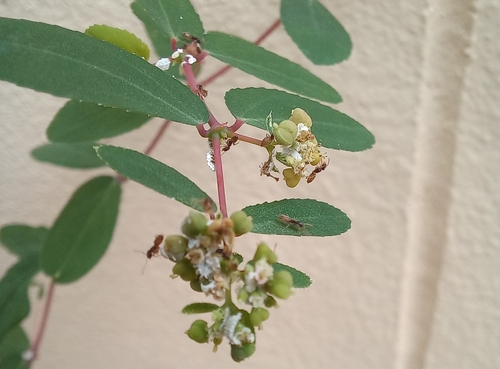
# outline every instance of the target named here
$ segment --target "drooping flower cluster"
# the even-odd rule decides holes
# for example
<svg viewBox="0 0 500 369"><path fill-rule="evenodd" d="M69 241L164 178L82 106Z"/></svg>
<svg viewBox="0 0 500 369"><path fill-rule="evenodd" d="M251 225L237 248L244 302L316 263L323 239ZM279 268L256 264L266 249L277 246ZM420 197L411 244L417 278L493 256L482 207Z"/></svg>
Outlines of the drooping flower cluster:
<svg viewBox="0 0 500 369"><path fill-rule="evenodd" d="M187 53L184 49L180 48L174 51L170 57L162 58L157 61L155 65L157 67L163 71L165 71L169 69L171 65L179 64L184 65L182 64L187 63L191 65L197 62L196 57L192 55Z"/></svg>
<svg viewBox="0 0 500 369"><path fill-rule="evenodd" d="M189 281L192 289L210 296L219 301L225 300L221 306L212 305L212 326L202 320L196 320L186 332L190 338L199 343L213 342L215 351L225 336L231 345L231 355L235 361L241 361L255 352L255 327L261 327L263 321L267 320L269 316L268 308L277 306L275 297L285 299L290 296L293 283L292 277L288 271L274 272L273 265L277 260L276 254L264 243L259 244L253 259L243 266L241 256L233 252L235 238L250 231L253 226L252 218L247 216L242 210L234 213L228 218L217 218L210 221L204 214L192 212L183 222L181 228L183 235L171 235L166 237L161 253L165 257L174 262L173 277L180 276L184 281ZM250 312L239 308L232 302L231 289L233 285L237 288L238 301L252 307Z"/></svg>
<svg viewBox="0 0 500 369"><path fill-rule="evenodd" d="M271 172L279 172L275 162L276 161L288 167L282 171L283 177L288 187L294 187L299 183L302 178L306 178L308 183L312 182L315 178L317 174L326 169L328 163L326 158L326 154L320 151L320 145L311 131L312 125L312 121L309 115L303 109L297 108L292 111L290 118L279 123L272 123L272 134L266 147L270 156L267 161L261 165L261 175L265 175L278 180ZM307 167L312 166L312 170Z"/></svg>

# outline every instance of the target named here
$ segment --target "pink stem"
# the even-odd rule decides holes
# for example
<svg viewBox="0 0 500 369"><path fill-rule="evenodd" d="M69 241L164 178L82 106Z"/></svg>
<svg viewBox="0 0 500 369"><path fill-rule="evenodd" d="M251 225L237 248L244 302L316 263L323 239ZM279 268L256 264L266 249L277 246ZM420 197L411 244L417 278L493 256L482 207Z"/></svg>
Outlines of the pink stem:
<svg viewBox="0 0 500 369"><path fill-rule="evenodd" d="M47 296L45 303L44 311L42 316L42 320L37 334L35 339L31 347L32 356L31 360L29 360L28 364L28 368L30 367L34 360L36 360L38 356L39 347L40 347L42 339L43 338L47 323L51 305L53 299L54 293L55 284L53 280L51 280Z"/></svg>
<svg viewBox="0 0 500 369"><path fill-rule="evenodd" d="M239 119L237 119L234 124L228 127L228 129L232 132L236 132L245 122Z"/></svg>
<svg viewBox="0 0 500 369"><path fill-rule="evenodd" d="M281 23L279 19L278 19L266 30L264 32L254 43L254 44L258 45L262 43L272 32L274 32ZM224 74L232 68L229 64L219 70L209 77L199 83L203 84L201 85L206 85L212 82Z"/></svg>
<svg viewBox="0 0 500 369"><path fill-rule="evenodd" d="M223 218L227 218L228 216L226 199L225 195L225 191L223 171L220 139L217 134L212 139L214 157L216 177L220 212L221 212Z"/></svg>

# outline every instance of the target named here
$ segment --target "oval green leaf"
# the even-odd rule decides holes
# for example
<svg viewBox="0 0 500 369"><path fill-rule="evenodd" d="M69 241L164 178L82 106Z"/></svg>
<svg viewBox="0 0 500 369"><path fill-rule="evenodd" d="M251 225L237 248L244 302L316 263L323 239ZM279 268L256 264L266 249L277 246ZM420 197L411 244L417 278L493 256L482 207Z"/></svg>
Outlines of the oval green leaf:
<svg viewBox="0 0 500 369"><path fill-rule="evenodd" d="M170 39L174 38L178 40L182 39L182 34L187 33L196 37L201 37L204 33L204 28L198 15L189 0L136 0L131 6L136 16L143 21L148 32L151 31L153 42L159 36L163 43L166 41L166 46L170 46ZM172 54L172 49L168 54L158 54L165 56Z"/></svg>
<svg viewBox="0 0 500 369"><path fill-rule="evenodd" d="M278 122L289 118L292 110L298 107L306 111L311 117L313 122L312 131L323 147L354 152L371 148L375 142L374 135L358 122L346 115L329 107L308 99L282 91L262 88L247 88L243 89L233 89L227 92L225 96L226 105L234 116L253 126L267 130L266 118L272 110L273 121Z"/></svg>
<svg viewBox="0 0 500 369"><path fill-rule="evenodd" d="M29 314L30 308L30 304L28 296L28 288L34 275L40 271L40 258L39 253L34 253L22 258L20 261L10 268L0 282L0 341L10 329L18 324Z"/></svg>
<svg viewBox="0 0 500 369"><path fill-rule="evenodd" d="M258 78L296 93L312 98L332 103L338 103L343 101L337 91L313 74L299 65L238 37L218 32L208 32L203 39L203 48L207 51L214 57L226 63Z"/></svg>
<svg viewBox="0 0 500 369"><path fill-rule="evenodd" d="M341 62L349 57L352 47L351 39L343 27L327 9L316 0L281 0L281 6L280 11L281 21L286 31L308 59L318 65L330 65Z"/></svg>
<svg viewBox="0 0 500 369"><path fill-rule="evenodd" d="M43 271L58 283L69 283L75 281L87 273L100 259L107 249L112 237L117 217L121 193L120 185L113 177L104 176L93 179L85 183L75 192L50 229L42 248L41 259Z"/></svg>
<svg viewBox="0 0 500 369"><path fill-rule="evenodd" d="M110 167L122 175L151 189L161 194L171 198L199 211L203 212L202 199L211 198L194 183L186 177L174 169L142 153L125 148L105 145L96 146L96 151L99 157Z"/></svg>
<svg viewBox="0 0 500 369"><path fill-rule="evenodd" d="M29 349L30 343L26 334L20 325L17 325L10 329L0 344L0 369L18 369L27 368L27 367L23 360L22 356L25 351Z"/></svg>
<svg viewBox="0 0 500 369"><path fill-rule="evenodd" d="M213 311L219 308L217 305L209 303L195 303L187 305L183 308L182 313L185 314L197 314L208 313Z"/></svg>
<svg viewBox="0 0 500 369"><path fill-rule="evenodd" d="M0 18L0 78L21 86L63 97L111 106L192 125L207 122L209 116L205 104L182 83L166 74L143 59L107 42L101 41L82 33L51 25L23 20Z"/></svg>
<svg viewBox="0 0 500 369"><path fill-rule="evenodd" d="M40 252L43 243L48 233L48 229L44 227L32 227L27 225L17 224L11 224L3 227L0 231L0 242L4 245L6 249L22 258L31 254Z"/></svg>
<svg viewBox="0 0 500 369"><path fill-rule="evenodd" d="M293 288L305 288L309 287L312 283L312 279L304 273L294 268L284 264L278 263L274 263L272 266L275 274L276 273L283 270L288 271L292 275L293 279Z"/></svg>
<svg viewBox="0 0 500 369"><path fill-rule="evenodd" d="M55 142L75 143L79 142L96 141L105 138L110 138L130 131L139 128L151 118L150 116L143 114L131 112L121 109L101 106L95 103L81 102L75 100L71 100L65 104L56 115L47 129L47 136L50 141Z"/></svg>
<svg viewBox="0 0 500 369"><path fill-rule="evenodd" d="M84 142L82 143L51 143L35 148L32 152L32 156L39 161L46 162L60 166L72 168L87 169L100 167L104 165L100 159L97 156L94 149L95 143Z"/></svg>
<svg viewBox="0 0 500 369"><path fill-rule="evenodd" d="M277 201L249 206L242 209L248 215L253 217L253 222L254 226L251 232L255 233L297 236L316 236L321 237L338 235L344 233L350 228L351 222L345 213L331 205L324 202L311 199L286 199ZM281 219L283 215L293 220L288 222Z"/></svg>
<svg viewBox="0 0 500 369"><path fill-rule="evenodd" d="M150 55L149 47L134 34L128 31L105 25L93 25L85 30L85 33L97 39L111 43L131 53L148 60Z"/></svg>

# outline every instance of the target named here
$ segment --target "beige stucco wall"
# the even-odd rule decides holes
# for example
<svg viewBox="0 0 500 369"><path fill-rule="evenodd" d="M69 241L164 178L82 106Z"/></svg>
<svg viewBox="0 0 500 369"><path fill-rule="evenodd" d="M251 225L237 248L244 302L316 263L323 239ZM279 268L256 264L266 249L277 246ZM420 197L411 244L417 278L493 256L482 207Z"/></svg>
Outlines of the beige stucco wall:
<svg viewBox="0 0 500 369"><path fill-rule="evenodd" d="M299 291L275 311L258 336L257 353L239 366L244 368L441 369L500 368L500 108L500 4L495 0L361 1L323 0L323 4L341 21L355 42L350 60L334 67L314 67L300 54L281 28L263 45L309 68L339 90L345 101L337 108L358 120L374 133L378 142L372 150L358 154L330 151L331 166L310 185L291 190L258 175L258 166L266 155L260 150L240 144L224 156L230 211L254 203L288 197L311 197L328 202L344 210L354 222L351 231L339 237L323 239L294 239L252 235L243 239L241 252L249 256L259 239L278 244L279 260L309 273L315 281L311 288ZM110 249L95 269L76 284L57 287L48 328L35 368L167 368L233 367L226 344L214 355L209 345L199 346L183 335L193 318L179 313L183 306L201 299L181 281L169 279L171 265L163 259L150 260L143 276L144 255L133 251L147 249L156 233L172 234L188 211L184 207L134 183L126 183L118 226ZM31 149L45 141L44 130L65 100L0 82L0 224L19 222L49 226L76 187L96 173L111 173L107 169L84 172L67 170L35 162L28 156ZM131 14L128 0L65 1L61 0L1 0L0 16L37 20L79 30L97 22L127 28L146 39L141 23ZM207 30L222 30L253 40L277 17L279 1L194 0ZM206 146L191 127L175 125L152 155L181 171L212 195L216 195L213 175L205 165ZM231 120L221 97L229 87L260 86L264 83L235 70L209 88L208 104L220 121ZM156 121L139 130L107 142L143 150L162 122ZM36 303L26 329L32 336L42 308ZM15 260L0 249L0 274ZM208 61L205 70L206 76L220 64Z"/></svg>

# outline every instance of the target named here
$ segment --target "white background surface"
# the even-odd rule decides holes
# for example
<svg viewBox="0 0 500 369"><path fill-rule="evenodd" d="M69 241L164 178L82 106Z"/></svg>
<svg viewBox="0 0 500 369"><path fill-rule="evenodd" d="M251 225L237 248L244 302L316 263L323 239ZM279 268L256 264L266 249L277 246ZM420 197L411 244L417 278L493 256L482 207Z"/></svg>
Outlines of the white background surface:
<svg viewBox="0 0 500 369"><path fill-rule="evenodd" d="M279 260L307 272L314 280L313 286L282 302L259 334L256 355L238 366L243 368L436 369L500 368L500 145L500 43L500 4L494 0L365 1L323 0L323 4L340 20L353 39L354 49L349 60L333 67L315 67L302 56L281 27L263 46L306 67L336 88L345 101L335 107L359 121L374 133L378 142L372 150L360 153L328 151L332 164L311 184L291 190L259 175L258 166L266 157L264 150L240 144L224 156L230 212L251 204L288 197L312 197L336 205L350 216L354 226L344 236L322 239L296 239L252 235L242 239L240 252L249 256L260 239L278 245ZM183 281L169 279L171 264L163 259L151 259L143 276L144 256L134 251L148 249L157 233L174 234L188 209L130 181L123 189L123 202L113 241L102 261L82 280L57 289L48 327L35 368L163 368L235 367L225 343L215 355L209 345L197 345L183 334L194 318L179 313L185 304L207 300L191 291ZM35 162L28 153L46 140L44 130L65 100L0 82L0 224L21 223L50 226L74 190L90 177L111 170L73 171ZM81 31L95 23L125 28L148 40L142 27L129 8L129 1L0 0L0 15L46 22ZM193 0L207 30L221 30L253 41L279 16L279 1ZM214 176L205 165L206 144L191 127L174 124L152 156L178 169L215 198ZM233 121L223 104L223 93L233 87L266 86L263 82L234 70L209 87L208 105L220 121ZM107 142L143 151L161 124L159 119L134 132ZM36 303L25 330L32 336L42 308ZM15 259L0 249L0 273L7 270ZM204 77L221 66L217 61L207 60ZM249 128L248 133L263 135Z"/></svg>

